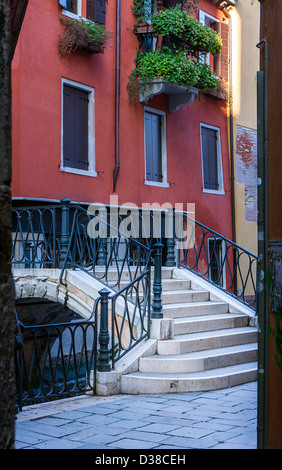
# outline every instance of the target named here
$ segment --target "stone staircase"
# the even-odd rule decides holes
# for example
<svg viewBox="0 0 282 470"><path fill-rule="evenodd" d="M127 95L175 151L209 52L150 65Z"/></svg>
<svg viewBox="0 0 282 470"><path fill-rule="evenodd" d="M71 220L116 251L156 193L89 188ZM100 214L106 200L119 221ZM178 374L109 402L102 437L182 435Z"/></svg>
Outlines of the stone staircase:
<svg viewBox="0 0 282 470"><path fill-rule="evenodd" d="M233 386L257 379L257 326L250 326L251 317L245 307L240 308L240 303L230 305L228 294L222 294L217 299L207 282L203 281L199 284L192 279L188 279L190 275L182 270L177 269L177 278L175 278L175 268L162 268L163 288L162 298L164 319L173 319L173 334L171 338L158 340L155 354L140 357L138 363L138 370L122 375L121 380L121 393L130 394L142 394L214 390Z"/></svg>

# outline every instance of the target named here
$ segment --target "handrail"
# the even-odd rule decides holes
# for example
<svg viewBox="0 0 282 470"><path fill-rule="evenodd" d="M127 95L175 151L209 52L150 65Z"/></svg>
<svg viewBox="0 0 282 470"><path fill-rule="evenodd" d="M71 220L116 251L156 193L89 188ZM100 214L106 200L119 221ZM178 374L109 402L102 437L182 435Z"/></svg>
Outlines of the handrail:
<svg viewBox="0 0 282 470"><path fill-rule="evenodd" d="M137 272L143 272L148 266L151 261L151 256L153 250L143 244L107 222L98 216L91 214L87 210L80 206L76 205L71 232L67 249L62 267L60 278L60 282L62 282L63 274L67 266L73 269L77 268L81 269L105 284L115 290L120 290L121 279L122 275L126 273L129 277L130 281L136 278ZM86 225L94 221L102 225L102 237L91 238L88 233ZM109 276L111 273L111 268L117 272L118 278L110 280ZM84 218L79 222L79 216L86 216L86 221ZM115 232L116 236L112 236Z"/></svg>
<svg viewBox="0 0 282 470"><path fill-rule="evenodd" d="M252 253L215 231L196 221L183 212L183 217L187 225L190 224L190 229L186 229L186 233L190 232L189 237L179 250L178 255L178 259L179 267L189 270L195 273L200 277L205 279L221 290L227 293L255 311L256 309L257 293L256 282L258 257Z"/></svg>

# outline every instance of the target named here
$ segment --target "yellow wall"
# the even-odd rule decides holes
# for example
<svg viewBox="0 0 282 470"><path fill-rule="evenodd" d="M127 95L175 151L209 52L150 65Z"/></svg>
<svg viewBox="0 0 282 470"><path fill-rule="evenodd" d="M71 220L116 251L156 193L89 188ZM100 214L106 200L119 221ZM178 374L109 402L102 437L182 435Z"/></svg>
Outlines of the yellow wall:
<svg viewBox="0 0 282 470"><path fill-rule="evenodd" d="M249 251L253 253L257 254L257 223L246 221L245 212L245 185L237 181L236 166L236 140L237 126L242 126L253 131L257 129L257 97L256 74L259 69L259 49L255 46L259 41L260 9L259 0L254 0L253 5L251 0L238 0L237 6L230 12L232 19L232 74L234 125L235 191L236 217L236 231L237 243Z"/></svg>

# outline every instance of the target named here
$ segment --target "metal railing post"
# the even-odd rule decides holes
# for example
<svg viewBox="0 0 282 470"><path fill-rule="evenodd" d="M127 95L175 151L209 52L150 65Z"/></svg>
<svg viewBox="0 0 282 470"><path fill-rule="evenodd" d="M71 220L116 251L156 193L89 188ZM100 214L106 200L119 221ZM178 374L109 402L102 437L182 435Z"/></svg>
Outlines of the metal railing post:
<svg viewBox="0 0 282 470"><path fill-rule="evenodd" d="M101 304L100 327L98 340L99 342L98 358L97 365L97 370L105 372L111 370L111 351L109 347L110 339L108 324L108 308L110 291L105 288L99 291L101 298Z"/></svg>
<svg viewBox="0 0 282 470"><path fill-rule="evenodd" d="M69 232L69 205L71 201L69 199L65 198L61 200L62 208L61 230L61 234L60 243L61 247L60 252L60 267L63 267L66 256L67 255L69 240L70 233Z"/></svg>
<svg viewBox="0 0 282 470"><path fill-rule="evenodd" d="M155 260L154 271L153 291L152 314L152 318L163 318L162 303L162 253L163 245L160 243L156 243L154 246L154 256Z"/></svg>
<svg viewBox="0 0 282 470"><path fill-rule="evenodd" d="M175 257L175 247L174 226L174 214L172 210L168 210L168 223L166 237L167 235L167 247L166 266L168 267L172 267L176 266Z"/></svg>

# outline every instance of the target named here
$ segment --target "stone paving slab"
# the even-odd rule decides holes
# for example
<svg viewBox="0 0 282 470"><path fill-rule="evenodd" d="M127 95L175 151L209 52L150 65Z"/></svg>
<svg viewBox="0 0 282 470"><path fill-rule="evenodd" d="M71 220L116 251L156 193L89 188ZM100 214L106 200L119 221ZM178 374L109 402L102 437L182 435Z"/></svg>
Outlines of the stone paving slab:
<svg viewBox="0 0 282 470"><path fill-rule="evenodd" d="M97 397L88 395L24 408L18 415L15 423L16 433L16 449L106 449L110 450L117 449L155 449L257 449L256 415L257 411L257 381L226 389L208 392L143 395L119 395L112 397Z"/></svg>

